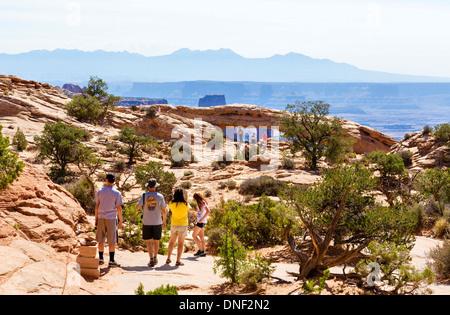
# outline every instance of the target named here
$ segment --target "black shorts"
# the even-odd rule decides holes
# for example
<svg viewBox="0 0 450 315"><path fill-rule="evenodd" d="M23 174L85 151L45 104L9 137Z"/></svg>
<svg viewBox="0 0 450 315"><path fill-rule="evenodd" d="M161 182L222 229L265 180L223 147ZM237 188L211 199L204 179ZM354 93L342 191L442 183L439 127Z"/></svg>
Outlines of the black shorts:
<svg viewBox="0 0 450 315"><path fill-rule="evenodd" d="M207 223L197 223L196 226L200 228L204 228L206 224Z"/></svg>
<svg viewBox="0 0 450 315"><path fill-rule="evenodd" d="M162 225L143 225L143 239L146 240L152 240L150 239L156 240L160 240L162 235Z"/></svg>

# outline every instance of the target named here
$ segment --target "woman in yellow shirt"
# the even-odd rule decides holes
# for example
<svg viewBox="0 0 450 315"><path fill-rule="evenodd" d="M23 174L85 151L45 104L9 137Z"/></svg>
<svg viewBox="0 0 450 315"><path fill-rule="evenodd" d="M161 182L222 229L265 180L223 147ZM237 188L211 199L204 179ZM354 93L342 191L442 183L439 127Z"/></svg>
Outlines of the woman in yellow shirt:
<svg viewBox="0 0 450 315"><path fill-rule="evenodd" d="M171 263L170 258L176 241L178 240L177 257L176 266L180 266L185 265L180 261L184 246L184 241L188 231L188 216L189 206L187 202L187 195L181 188L177 188L174 193L174 197L172 201L169 206L169 210L170 210L172 214L171 231L171 238L168 247L168 256L166 262L167 264Z"/></svg>

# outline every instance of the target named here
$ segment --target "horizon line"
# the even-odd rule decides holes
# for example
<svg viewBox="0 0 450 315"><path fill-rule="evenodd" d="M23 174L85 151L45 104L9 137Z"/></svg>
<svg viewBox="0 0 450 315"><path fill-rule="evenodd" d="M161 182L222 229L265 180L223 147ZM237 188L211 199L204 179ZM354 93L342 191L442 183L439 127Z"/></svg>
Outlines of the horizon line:
<svg viewBox="0 0 450 315"><path fill-rule="evenodd" d="M317 58L297 52L292 51L285 54L275 54L268 57L246 57L236 53L233 49L229 48L207 49L203 50L199 49L192 49L185 47L184 48L180 48L166 54L156 55L148 55L138 52L133 52L126 50L119 50L121 51L99 49L91 50L83 50L76 48L71 49L65 48L43 49L34 49L22 52L12 53L0 52L0 55L4 54L7 55L20 55L35 52L50 52L48 53L59 51L75 51L85 53L93 53L97 52L112 53L120 53L141 56L145 58L164 57L169 56L181 51L188 51L194 53L198 52L201 53L210 52L229 51L235 55L242 58L256 60L268 59L279 56L284 57L290 55L297 55L319 61L329 61L338 64L354 67L360 70L366 71L379 72L387 74L419 77L439 79L446 79L450 80L450 76L419 74L408 74L389 71L377 70L363 68L346 62L341 62L326 58ZM402 81L393 81L385 83L402 83ZM368 81L363 83L377 83ZM437 81L434 83L442 83L442 81ZM256 81L246 81L249 82L258 82ZM353 83L349 81L344 83ZM203 80L207 82L211 80ZM408 84L408 81L403 82Z"/></svg>

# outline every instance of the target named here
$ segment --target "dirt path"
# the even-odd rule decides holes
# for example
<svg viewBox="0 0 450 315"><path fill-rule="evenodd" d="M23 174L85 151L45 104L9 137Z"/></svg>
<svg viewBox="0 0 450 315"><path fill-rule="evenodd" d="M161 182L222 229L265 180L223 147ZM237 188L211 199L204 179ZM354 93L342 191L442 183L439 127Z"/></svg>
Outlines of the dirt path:
<svg viewBox="0 0 450 315"><path fill-rule="evenodd" d="M199 257L193 256L193 253L183 253L181 260L185 265L179 267L175 266L175 255L173 255L171 264L165 264L166 256L158 255L159 262L155 267L151 268L147 266L149 259L148 254L143 252L134 253L122 250L117 252L116 256L121 265L121 268L109 268L105 267L101 268L101 280L93 282L96 294L110 294L133 295L136 288L142 283L145 291L152 290L162 285L170 284L179 287L178 294L214 294L210 286L218 285L226 282L225 278L221 278L213 272L214 260L213 256ZM417 237L415 246L411 252L413 263L416 267L421 268L425 267L426 263L426 252L441 242L423 237ZM276 263L274 276L287 281L293 281L295 278L287 274L287 271L298 272L298 264ZM434 294L443 294L450 295L450 285L442 285L434 284L429 287L434 291ZM334 273L342 273L342 268L336 267L331 270ZM106 256L106 263L109 258Z"/></svg>

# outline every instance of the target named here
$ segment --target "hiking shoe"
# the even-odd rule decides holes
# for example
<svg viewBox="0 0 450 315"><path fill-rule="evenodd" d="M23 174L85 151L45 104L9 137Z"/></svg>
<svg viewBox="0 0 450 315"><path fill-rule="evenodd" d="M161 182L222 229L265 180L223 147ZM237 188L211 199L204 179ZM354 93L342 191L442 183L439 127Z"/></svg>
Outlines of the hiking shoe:
<svg viewBox="0 0 450 315"><path fill-rule="evenodd" d="M154 267L155 263L154 265L154 260L155 259L151 258L148 264L149 267Z"/></svg>
<svg viewBox="0 0 450 315"><path fill-rule="evenodd" d="M114 261L110 261L109 263L109 267L120 267L120 264L118 262Z"/></svg>
<svg viewBox="0 0 450 315"><path fill-rule="evenodd" d="M203 251L201 251L201 253L197 256L200 257L205 257L206 255L207 254Z"/></svg>
<svg viewBox="0 0 450 315"><path fill-rule="evenodd" d="M194 256L199 256L200 255L202 251L200 250L198 250L197 253L194 254Z"/></svg>
<svg viewBox="0 0 450 315"><path fill-rule="evenodd" d="M155 265L159 262L158 261L157 257L154 257L153 260L154 265Z"/></svg>

